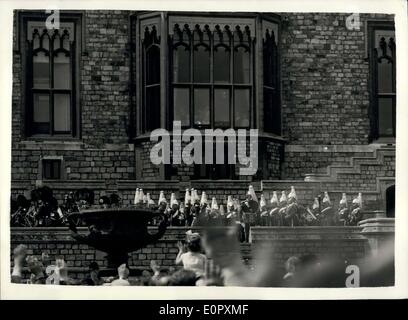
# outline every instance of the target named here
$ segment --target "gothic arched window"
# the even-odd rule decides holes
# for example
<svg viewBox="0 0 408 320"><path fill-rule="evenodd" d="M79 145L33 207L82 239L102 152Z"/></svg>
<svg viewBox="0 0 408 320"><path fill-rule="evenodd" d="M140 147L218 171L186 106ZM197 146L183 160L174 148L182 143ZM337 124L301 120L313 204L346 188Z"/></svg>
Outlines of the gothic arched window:
<svg viewBox="0 0 408 320"><path fill-rule="evenodd" d="M182 122L182 126L188 127L193 126L200 128L238 127L249 128L251 123L251 112L253 105L253 45L249 26L243 26L237 25L233 28L227 24L222 25L216 24L211 27L207 24L196 24L192 26L188 24L181 25L176 23L172 27L173 31L171 48L172 52L172 70L171 89L173 108L173 120L178 120Z"/></svg>
<svg viewBox="0 0 408 320"><path fill-rule="evenodd" d="M68 134L75 135L75 113L74 70L75 52L74 23L61 24L60 29L50 30L43 27L43 23L27 22L27 65L30 76L27 77L28 103L28 135L38 134L49 135Z"/></svg>
<svg viewBox="0 0 408 320"><path fill-rule="evenodd" d="M375 140L379 138L390 137L396 137L396 58L395 31L393 22L371 22L368 27L368 31L369 41L368 40L370 63L371 89L371 95L370 104L371 140Z"/></svg>

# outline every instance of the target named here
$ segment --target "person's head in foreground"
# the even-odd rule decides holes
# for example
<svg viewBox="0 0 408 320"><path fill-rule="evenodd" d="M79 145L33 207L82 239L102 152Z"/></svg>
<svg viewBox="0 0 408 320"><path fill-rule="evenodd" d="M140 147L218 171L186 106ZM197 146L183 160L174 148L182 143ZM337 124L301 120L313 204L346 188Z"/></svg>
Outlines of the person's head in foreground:
<svg viewBox="0 0 408 320"><path fill-rule="evenodd" d="M172 274L168 280L168 285L173 286L194 286L196 285L197 277L195 272L190 270L181 269Z"/></svg>
<svg viewBox="0 0 408 320"><path fill-rule="evenodd" d="M111 282L111 285L114 286L129 286L130 284L128 280L129 274L130 273L128 268L127 268L126 264L123 264L118 267L118 273L119 279L117 279Z"/></svg>
<svg viewBox="0 0 408 320"><path fill-rule="evenodd" d="M22 272L24 261L27 255L27 248L24 244L20 244L13 250L14 264L12 273L11 278L11 282L14 283L21 283L22 276Z"/></svg>
<svg viewBox="0 0 408 320"><path fill-rule="evenodd" d="M191 233L187 234L187 247L190 252L201 252L201 238L199 234L197 233Z"/></svg>
<svg viewBox="0 0 408 320"><path fill-rule="evenodd" d="M31 275L30 276L29 284L45 284L45 278L44 267L43 265L36 257L32 256L27 256L26 260L27 266Z"/></svg>

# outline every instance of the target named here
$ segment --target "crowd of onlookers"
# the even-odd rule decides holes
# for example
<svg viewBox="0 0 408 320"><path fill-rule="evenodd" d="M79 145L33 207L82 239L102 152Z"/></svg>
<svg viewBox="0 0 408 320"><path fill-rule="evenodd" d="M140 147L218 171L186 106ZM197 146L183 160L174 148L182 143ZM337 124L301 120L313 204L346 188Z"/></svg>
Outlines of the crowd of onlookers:
<svg viewBox="0 0 408 320"><path fill-rule="evenodd" d="M57 258L53 264L48 254L42 254L40 258L32 255L27 255L27 247L24 245L18 245L13 252L14 263L11 278L13 283L42 284L67 285L92 285L121 286L138 285L161 286L173 285L174 286L188 286L223 285L219 268L210 265L213 264L207 258L201 244L201 237L198 233L186 232L186 240L184 244L181 242L178 243L179 252L176 257L174 266L164 270L155 260L151 260L150 270L145 270L138 276L130 279L130 273L129 266L125 263L121 264L117 269L117 276L101 277L99 264L94 261L89 264L88 273L84 279L80 280L73 279L69 275L69 268L62 258ZM24 276L25 268L29 274L28 278ZM181 270L176 268L177 264L181 266ZM213 277L217 273L217 278Z"/></svg>
<svg viewBox="0 0 408 320"><path fill-rule="evenodd" d="M19 244L13 251L14 264L11 278L13 283L63 285L108 286L193 286L262 285L258 283L249 281L247 276L254 272L247 267L241 270L234 259L229 260L226 265L221 263L222 267L216 264L218 253L212 254L214 260L207 258L206 250L202 245L202 240L200 234L188 230L185 243L178 242L179 251L172 267L165 269L160 266L157 261L151 259L150 270L145 270L138 276L130 278L130 268L125 262L117 268L117 275L106 277L100 277L100 266L94 261L90 263L85 277L80 280L70 277L69 267L62 258L57 258L53 264L48 254L43 254L39 257L27 254L27 247ZM309 255L300 257L290 257L285 264L286 274L280 276L280 281L275 285L288 287L310 285L310 282L302 283L301 274L310 273L318 264L317 257ZM212 250L219 250L213 246Z"/></svg>

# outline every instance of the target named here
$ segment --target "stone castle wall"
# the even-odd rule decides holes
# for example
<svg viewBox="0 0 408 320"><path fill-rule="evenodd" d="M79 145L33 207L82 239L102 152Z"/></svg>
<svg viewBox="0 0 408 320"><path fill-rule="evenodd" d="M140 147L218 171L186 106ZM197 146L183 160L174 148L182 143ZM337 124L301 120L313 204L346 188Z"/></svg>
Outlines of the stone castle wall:
<svg viewBox="0 0 408 320"><path fill-rule="evenodd" d="M369 75L366 45L367 34L364 25L368 19L394 19L386 15L361 14L360 19L362 26L359 30L348 30L345 26L346 14L320 13L282 13L283 20L281 35L282 125L285 145L266 139L266 143L261 145L262 161L258 178L268 180L303 180L306 174L320 174L325 172L328 166L339 165L347 166L353 157L372 157L373 151L364 149L368 144L369 125L368 110L369 97L368 82ZM132 59L133 52L129 43L133 36L129 28L131 11L105 11L99 10L83 12L85 46L81 51L80 84L81 120L80 139L46 142L24 137L23 75L21 50L13 53L12 148L12 174L13 192L26 185L23 189L33 188L41 177L40 160L47 157L63 157L63 181L45 181L43 183L62 187L56 193L64 194L64 183L68 181L68 185L103 186L95 192L107 192L116 188L117 181L133 179L147 181L163 179L163 169L151 164L149 156L151 143L148 139L135 145L129 139L135 112L135 75L138 70ZM385 157L383 163L361 165L353 172L343 173L336 177L336 182L328 183L321 189L356 192L367 190L380 195L377 177L392 179L395 175L395 155ZM192 166L180 166L169 177L174 180L188 181L193 172ZM226 195L229 190L221 185L221 192ZM18 41L18 36L15 27L14 41ZM342 150L330 150L341 145ZM326 151L320 149L326 146L330 149Z"/></svg>

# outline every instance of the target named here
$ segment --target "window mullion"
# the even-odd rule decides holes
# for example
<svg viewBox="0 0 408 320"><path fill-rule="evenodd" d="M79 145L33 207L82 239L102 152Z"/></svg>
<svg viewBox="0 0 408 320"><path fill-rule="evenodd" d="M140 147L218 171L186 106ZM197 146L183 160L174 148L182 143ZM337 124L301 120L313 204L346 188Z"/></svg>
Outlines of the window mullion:
<svg viewBox="0 0 408 320"><path fill-rule="evenodd" d="M230 69L231 93L231 104L230 108L231 112L230 111L231 117L231 121L230 119L231 127L235 129L235 108L234 89L234 62L235 60L234 35L232 32L230 41L231 45Z"/></svg>
<svg viewBox="0 0 408 320"><path fill-rule="evenodd" d="M213 77L214 65L213 61L214 59L214 48L213 50L214 45L213 40L213 32L209 34L210 55L210 127L213 128L215 127L215 123L214 96L214 75Z"/></svg>
<svg viewBox="0 0 408 320"><path fill-rule="evenodd" d="M50 71L50 117L49 122L50 128L49 128L51 137L53 134L54 136L54 91L53 93L54 85L54 42L52 38L53 37L50 37L49 42L49 51Z"/></svg>
<svg viewBox="0 0 408 320"><path fill-rule="evenodd" d="M71 135L74 136L76 119L75 104L75 100L76 98L74 93L75 91L75 76L73 71L75 68L74 62L74 58L75 52L74 54L75 45L72 41L72 43L68 40L70 55L70 68L71 80L70 87L71 85L70 98L71 103L70 107L71 115L70 121Z"/></svg>
<svg viewBox="0 0 408 320"><path fill-rule="evenodd" d="M194 122L194 48L193 37L191 33L191 36L187 35L189 36L190 54L190 104L189 109L190 107L190 127L194 127L195 123Z"/></svg>

